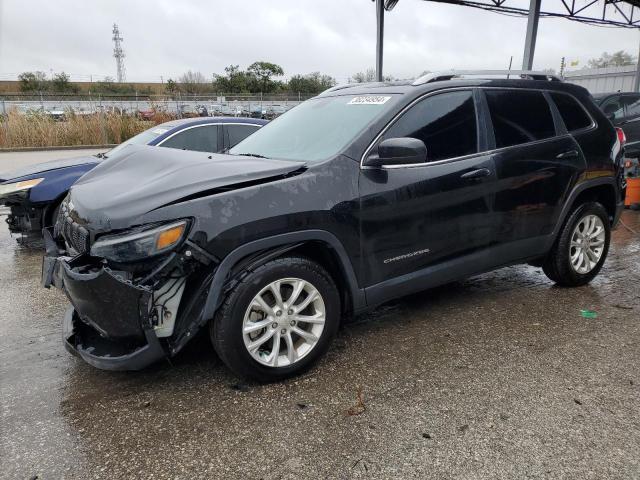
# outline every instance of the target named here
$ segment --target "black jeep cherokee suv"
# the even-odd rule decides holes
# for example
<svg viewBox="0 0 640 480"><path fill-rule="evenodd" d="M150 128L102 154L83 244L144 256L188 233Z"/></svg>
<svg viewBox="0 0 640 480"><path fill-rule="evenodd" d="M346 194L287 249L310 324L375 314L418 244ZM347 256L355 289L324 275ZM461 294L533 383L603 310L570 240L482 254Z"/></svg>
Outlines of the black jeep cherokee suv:
<svg viewBox="0 0 640 480"><path fill-rule="evenodd" d="M622 209L621 180L622 145L615 130L585 89L529 72L516 79L479 78L432 74L411 82L362 84L333 88L291 110L222 155L137 147L99 165L75 184L64 203L54 230L45 232L48 247L43 266L43 284L63 288L72 305L63 322L66 347L99 369L137 369L179 352L200 328L207 326L216 352L234 372L263 381L276 380L305 370L326 351L343 317L395 298L506 265L526 262L541 265L549 278L561 286L583 286L597 275L607 255L611 231Z"/></svg>

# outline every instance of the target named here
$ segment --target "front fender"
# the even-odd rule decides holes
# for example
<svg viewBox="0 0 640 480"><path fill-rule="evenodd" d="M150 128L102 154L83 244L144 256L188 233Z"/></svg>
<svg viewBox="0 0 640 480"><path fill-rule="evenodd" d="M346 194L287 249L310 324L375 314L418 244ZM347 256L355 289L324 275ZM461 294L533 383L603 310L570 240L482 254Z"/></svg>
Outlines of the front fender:
<svg viewBox="0 0 640 480"><path fill-rule="evenodd" d="M44 203L51 202L68 192L69 188L83 175L95 167L98 163L93 163L64 168L29 176L32 178L45 178L42 182L29 191L29 199L31 203Z"/></svg>
<svg viewBox="0 0 640 480"><path fill-rule="evenodd" d="M334 235L327 231L315 229L285 233L253 241L245 244L230 252L219 265L212 280L201 318L205 320L212 318L215 312L222 302L222 292L229 274L238 262L249 255L262 251L300 242L319 241L329 245L336 253L339 259L341 267L353 300L353 307L354 311L360 310L366 307L366 300L364 290L359 287L353 266L343 245Z"/></svg>

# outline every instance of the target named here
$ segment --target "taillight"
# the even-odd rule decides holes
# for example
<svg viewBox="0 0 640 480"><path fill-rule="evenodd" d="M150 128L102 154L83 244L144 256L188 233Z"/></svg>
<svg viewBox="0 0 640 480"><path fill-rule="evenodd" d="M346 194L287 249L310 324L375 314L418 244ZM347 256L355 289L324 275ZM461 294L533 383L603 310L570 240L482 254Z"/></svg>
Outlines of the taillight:
<svg viewBox="0 0 640 480"><path fill-rule="evenodd" d="M626 136L622 128L616 127L616 130L619 142L620 142L621 146L623 146L625 145L627 140L626 137Z"/></svg>

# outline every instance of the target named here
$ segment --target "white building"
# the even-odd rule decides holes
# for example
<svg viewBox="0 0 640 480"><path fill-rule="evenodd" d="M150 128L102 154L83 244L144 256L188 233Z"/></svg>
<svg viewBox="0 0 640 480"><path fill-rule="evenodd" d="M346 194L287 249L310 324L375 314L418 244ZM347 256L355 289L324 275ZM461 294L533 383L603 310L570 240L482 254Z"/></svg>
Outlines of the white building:
<svg viewBox="0 0 640 480"><path fill-rule="evenodd" d="M564 72L564 77L566 82L576 84L585 87L591 94L602 93L607 93L620 91L625 92L633 91L634 81L636 70L636 65L628 65L630 66L599 68L601 69L584 69Z"/></svg>

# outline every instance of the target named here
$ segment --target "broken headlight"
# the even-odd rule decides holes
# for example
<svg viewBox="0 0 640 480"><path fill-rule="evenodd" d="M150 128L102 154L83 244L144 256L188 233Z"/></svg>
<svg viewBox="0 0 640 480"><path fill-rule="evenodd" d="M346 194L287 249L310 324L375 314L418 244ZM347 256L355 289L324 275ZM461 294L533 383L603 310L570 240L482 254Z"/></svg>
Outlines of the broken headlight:
<svg viewBox="0 0 640 480"><path fill-rule="evenodd" d="M104 258L117 262L130 262L145 259L171 250L181 243L187 231L189 220L183 220L157 226L148 227L145 229L101 237L91 246L91 256Z"/></svg>
<svg viewBox="0 0 640 480"><path fill-rule="evenodd" d="M30 189L35 186L42 182L45 178L38 178L34 179L5 184L0 185L0 195L12 194L16 192Z"/></svg>

